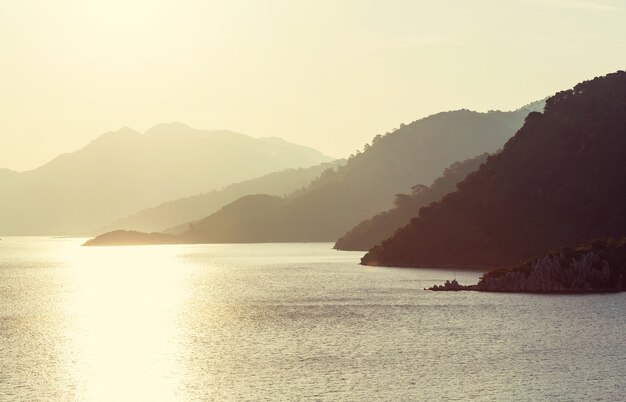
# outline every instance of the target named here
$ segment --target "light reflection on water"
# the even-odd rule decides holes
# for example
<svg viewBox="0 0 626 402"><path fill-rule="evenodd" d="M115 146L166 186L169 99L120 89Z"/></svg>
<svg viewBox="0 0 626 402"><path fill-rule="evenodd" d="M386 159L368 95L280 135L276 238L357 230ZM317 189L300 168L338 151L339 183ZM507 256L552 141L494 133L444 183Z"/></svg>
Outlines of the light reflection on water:
<svg viewBox="0 0 626 402"><path fill-rule="evenodd" d="M189 271L185 265L178 266L176 257L178 250L172 247L129 247L89 249L72 247L62 250L69 265L66 279L70 284L72 291L66 297L61 307L72 325L66 335L70 340L65 356L73 357L78 364L74 364L72 375L83 388L80 396L88 400L114 401L119 400L172 400L183 396L179 391L185 388L180 376L181 334L179 321L186 298L186 277Z"/></svg>
<svg viewBox="0 0 626 402"><path fill-rule="evenodd" d="M361 254L330 251L331 244L213 245L83 248L77 239L5 238L0 243L0 400L236 400L301 399L344 400L383 399L434 399L617 400L624 394L626 365L625 329L626 295L550 296L426 292L421 289L454 276L450 271L373 268L357 266ZM460 283L475 283L480 273L456 272Z"/></svg>

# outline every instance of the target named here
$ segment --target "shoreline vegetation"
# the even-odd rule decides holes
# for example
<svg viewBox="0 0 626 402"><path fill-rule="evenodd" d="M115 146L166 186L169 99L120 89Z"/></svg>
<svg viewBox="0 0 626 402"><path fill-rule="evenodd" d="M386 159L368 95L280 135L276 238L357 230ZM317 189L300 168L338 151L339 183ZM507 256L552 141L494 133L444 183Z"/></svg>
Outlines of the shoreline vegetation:
<svg viewBox="0 0 626 402"><path fill-rule="evenodd" d="M455 280L447 281L442 285L435 285L427 289L434 291L471 291L490 292L563 294L572 293L605 293L626 291L626 237L618 241L610 240L597 240L589 244L585 244L575 248L565 247L511 268L501 268L486 272L475 285L461 285Z"/></svg>

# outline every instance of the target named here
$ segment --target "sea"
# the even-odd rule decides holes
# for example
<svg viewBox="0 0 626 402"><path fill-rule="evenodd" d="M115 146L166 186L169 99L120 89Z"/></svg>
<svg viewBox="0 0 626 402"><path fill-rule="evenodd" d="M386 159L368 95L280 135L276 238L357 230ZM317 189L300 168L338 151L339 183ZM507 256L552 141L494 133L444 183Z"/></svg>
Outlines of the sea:
<svg viewBox="0 0 626 402"><path fill-rule="evenodd" d="M626 293L571 295L550 295L428 291L424 288L455 278L462 284L476 283L482 273L471 271L370 267L358 265L363 253L334 251L331 243L179 245L111 247L80 247L85 238L5 237L0 242L0 400L7 401L433 401L489 400L494 401L623 401L626 396Z"/></svg>

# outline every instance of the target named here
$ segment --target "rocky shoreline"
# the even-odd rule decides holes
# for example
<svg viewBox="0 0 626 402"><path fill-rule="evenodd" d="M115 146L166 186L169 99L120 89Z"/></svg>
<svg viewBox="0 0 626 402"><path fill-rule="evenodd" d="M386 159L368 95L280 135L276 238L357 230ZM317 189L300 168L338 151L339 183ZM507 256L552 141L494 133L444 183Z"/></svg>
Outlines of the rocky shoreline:
<svg viewBox="0 0 626 402"><path fill-rule="evenodd" d="M461 285L455 280L446 282L442 285L435 285L426 290L439 291L471 291L494 292L529 293L602 293L626 291L626 238L619 241L597 241L574 249L567 247L535 259L516 267L499 269L485 273L476 285Z"/></svg>

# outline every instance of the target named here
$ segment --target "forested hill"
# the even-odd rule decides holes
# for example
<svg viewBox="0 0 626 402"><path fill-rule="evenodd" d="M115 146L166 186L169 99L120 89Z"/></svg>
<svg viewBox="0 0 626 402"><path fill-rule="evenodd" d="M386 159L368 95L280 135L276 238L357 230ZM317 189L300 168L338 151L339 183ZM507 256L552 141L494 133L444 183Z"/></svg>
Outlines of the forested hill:
<svg viewBox="0 0 626 402"><path fill-rule="evenodd" d="M362 260L364 264L399 266L470 266L493 267L517 264L563 245L573 245L596 238L626 235L626 73L621 71L575 85L573 89L561 92L548 99L544 113L531 113L523 126L498 155L490 157L480 169L458 185L458 190L437 203L421 210L419 216L392 237L370 251Z"/></svg>
<svg viewBox="0 0 626 402"><path fill-rule="evenodd" d="M394 234L400 228L408 224L410 220L418 215L419 209L439 200L447 194L456 190L457 183L463 180L469 174L477 170L486 160L489 154L485 153L476 157L460 162L456 162L445 169L441 177L437 178L430 187L419 184L413 186L411 194L396 194L394 208L376 215L360 223L335 242L335 249L342 250L368 250Z"/></svg>
<svg viewBox="0 0 626 402"><path fill-rule="evenodd" d="M498 150L521 126L530 109L544 107L540 102L512 112L496 111L481 113L464 110L440 113L403 125L393 132L378 136L360 152L350 158L344 167L327 170L306 188L280 200L274 200L270 208L264 197L246 199L246 206L252 213L246 212L245 218L239 215L239 209L226 206L222 212L218 211L219 219L210 217L195 224L195 229L182 235L189 242L245 242L255 241L278 242L315 241L334 241L358 223L392 207L394 194L408 191L418 182L429 186L451 163Z"/></svg>

